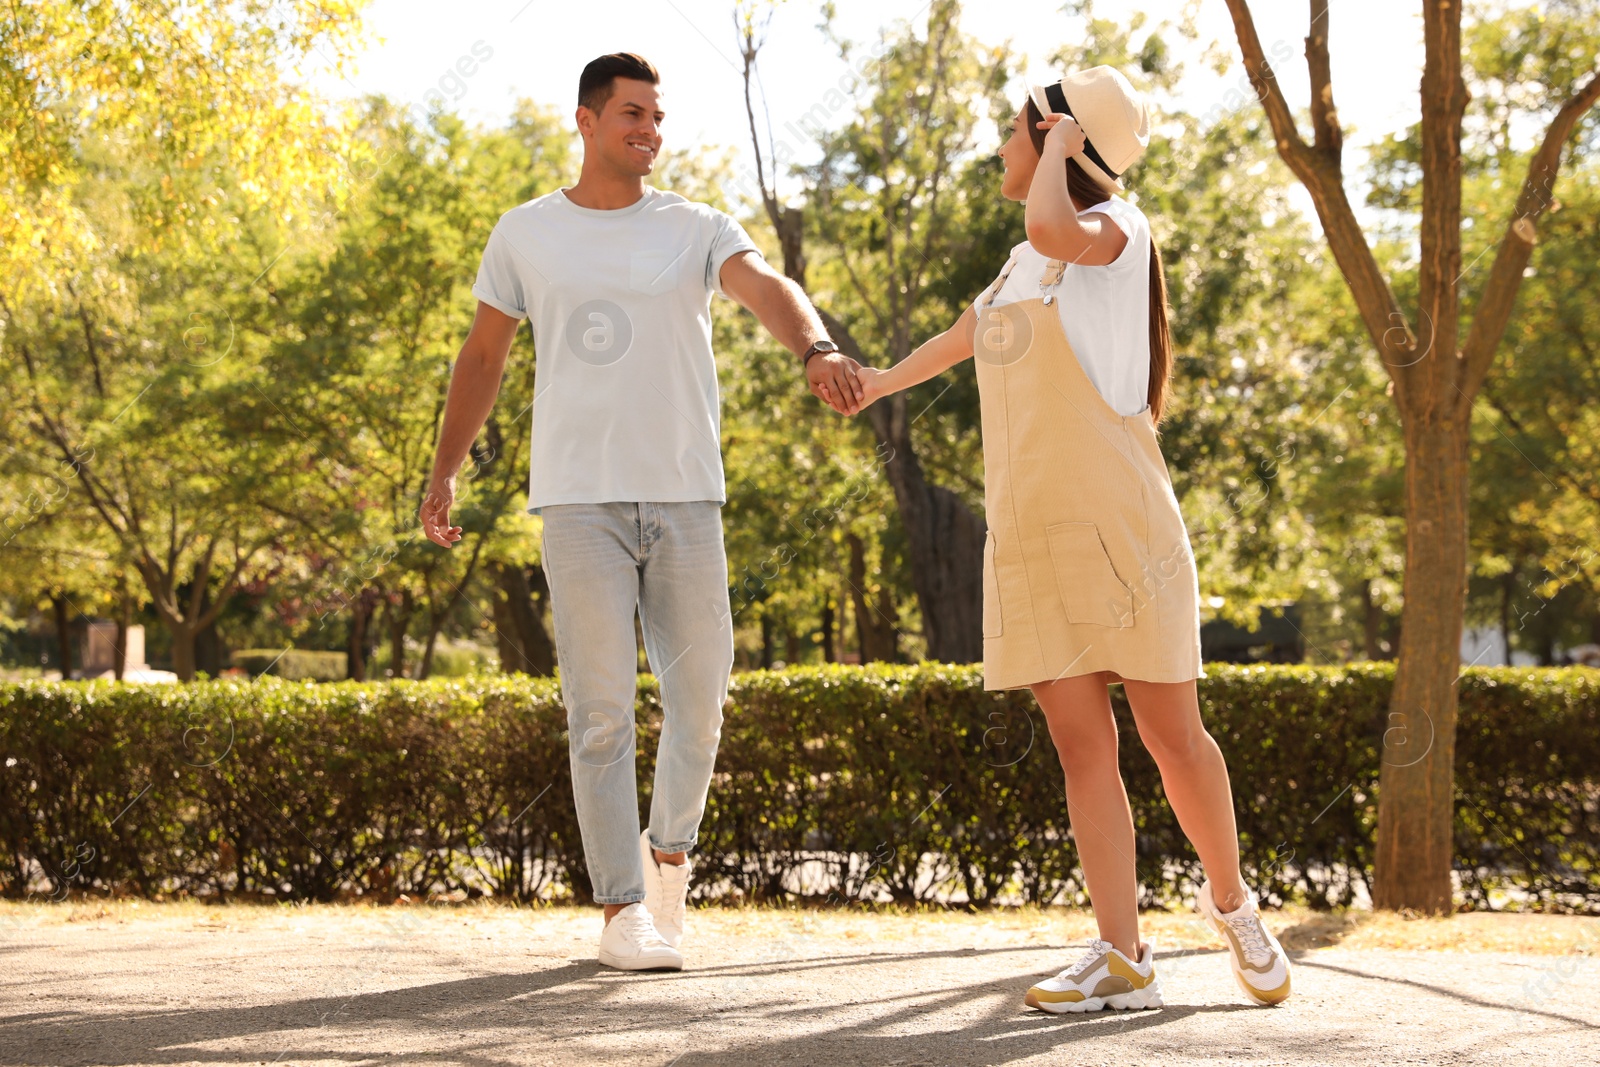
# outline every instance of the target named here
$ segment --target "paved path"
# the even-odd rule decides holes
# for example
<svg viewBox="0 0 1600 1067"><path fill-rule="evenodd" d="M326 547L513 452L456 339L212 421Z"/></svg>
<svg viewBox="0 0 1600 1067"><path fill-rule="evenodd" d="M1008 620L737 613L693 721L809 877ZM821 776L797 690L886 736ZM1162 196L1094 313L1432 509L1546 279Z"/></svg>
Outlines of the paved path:
<svg viewBox="0 0 1600 1067"><path fill-rule="evenodd" d="M1284 1007L1263 1010L1242 1003L1215 942L1186 916L1152 920L1167 997L1162 1011L1057 1017L1031 1012L1021 1004L1028 984L1071 963L1088 922L1080 915L870 916L832 912L692 911L689 971L669 976L622 975L593 962L597 913L565 909L520 912L502 908L267 908L121 904L110 907L6 906L0 919L0 1065L426 1064L483 1066L532 1064L757 1065L1211 1064L1600 1064L1600 971L1588 925L1579 943L1588 956L1355 948L1296 948L1295 995Z"/></svg>

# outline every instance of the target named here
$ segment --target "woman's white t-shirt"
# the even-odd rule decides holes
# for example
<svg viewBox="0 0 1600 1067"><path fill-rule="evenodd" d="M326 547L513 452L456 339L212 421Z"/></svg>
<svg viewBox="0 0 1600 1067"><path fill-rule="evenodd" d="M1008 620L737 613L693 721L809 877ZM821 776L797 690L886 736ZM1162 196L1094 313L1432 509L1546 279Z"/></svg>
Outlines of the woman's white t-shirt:
<svg viewBox="0 0 1600 1067"><path fill-rule="evenodd" d="M1069 342L1087 376L1110 407L1125 416L1137 414L1147 407L1149 376L1149 261L1151 241L1148 223L1140 210L1125 200L1114 198L1081 211L1107 214L1129 237L1124 249L1114 261L1105 265L1069 264L1053 300ZM1001 291L994 297L993 306L1042 297L1039 286L1050 260L1025 241L1011 250L1015 263Z"/></svg>

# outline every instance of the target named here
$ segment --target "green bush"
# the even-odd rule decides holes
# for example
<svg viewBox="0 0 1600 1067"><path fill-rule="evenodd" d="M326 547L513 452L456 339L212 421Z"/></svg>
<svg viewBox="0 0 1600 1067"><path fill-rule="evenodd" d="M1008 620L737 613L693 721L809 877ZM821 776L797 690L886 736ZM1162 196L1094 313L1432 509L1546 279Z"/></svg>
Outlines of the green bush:
<svg viewBox="0 0 1600 1067"><path fill-rule="evenodd" d="M254 677L268 674L287 679L332 682L345 679L348 674L348 660L346 652L291 649L247 649L232 652L231 663Z"/></svg>
<svg viewBox="0 0 1600 1067"><path fill-rule="evenodd" d="M464 677L493 670L498 667L498 655L488 650L465 643L448 643L441 640L436 646L430 666L430 677Z"/></svg>
<svg viewBox="0 0 1600 1067"><path fill-rule="evenodd" d="M572 807L564 709L553 680L486 675L462 679L305 685L269 677L162 687L95 682L0 683L0 891L12 897L73 891L250 895L325 900L356 894L491 893L523 900L554 895L587 900L588 882ZM1085 899L1068 831L1059 767L1041 715L1027 692L986 693L977 667L930 665L800 668L736 675L697 856L697 894L767 900L789 894L803 865L819 898L1046 902ZM1200 689L1206 720L1229 762L1247 875L1269 902L1350 903L1370 877L1381 742L1393 664L1338 667L1209 665ZM1457 750L1457 864L1464 904L1483 908L1502 890L1527 906L1600 909L1600 788L1600 671L1475 668L1463 674ZM1134 811L1144 904L1170 903L1191 892L1201 874L1116 688L1124 774ZM640 676L638 769L645 815L661 710L654 679Z"/></svg>

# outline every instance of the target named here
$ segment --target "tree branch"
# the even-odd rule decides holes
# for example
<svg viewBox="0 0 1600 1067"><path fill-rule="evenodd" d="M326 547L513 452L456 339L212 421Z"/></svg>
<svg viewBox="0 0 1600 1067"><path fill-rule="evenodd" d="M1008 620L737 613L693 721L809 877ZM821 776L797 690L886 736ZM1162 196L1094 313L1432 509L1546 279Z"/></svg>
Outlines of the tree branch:
<svg viewBox="0 0 1600 1067"><path fill-rule="evenodd" d="M1265 56L1246 0L1227 0L1240 46L1246 73L1266 113L1275 136L1279 152L1293 169L1297 157L1303 157L1308 150L1297 129L1291 112L1276 81L1276 76ZM1326 34L1326 18L1322 31Z"/></svg>
<svg viewBox="0 0 1600 1067"><path fill-rule="evenodd" d="M1327 26L1328 12L1328 0L1311 0L1311 29L1305 40L1307 61L1311 85L1311 107L1315 150L1338 159L1342 151L1342 132L1333 100Z"/></svg>
<svg viewBox="0 0 1600 1067"><path fill-rule="evenodd" d="M210 582L210 574L212 559L220 536L214 535L207 542L204 550L192 571L191 587L188 610L186 617L191 620L197 620L203 612L201 607L204 602L206 588Z"/></svg>
<svg viewBox="0 0 1600 1067"><path fill-rule="evenodd" d="M1553 190L1561 162L1561 152L1577 123L1600 99L1600 74L1594 76L1562 106L1548 127L1540 147L1532 157L1513 214L1502 237L1482 297L1474 313L1468 336L1461 352L1462 368L1459 403L1468 409L1483 383L1505 330L1537 237L1536 222L1553 201Z"/></svg>
<svg viewBox="0 0 1600 1067"><path fill-rule="evenodd" d="M1403 410L1431 421L1455 420L1461 413L1457 394L1459 371L1459 284L1461 273L1462 123L1468 96L1462 73L1460 7L1454 0L1425 0L1423 7L1425 59L1421 87L1421 213L1419 233L1418 316L1428 324L1424 351L1396 376L1419 394L1411 397Z"/></svg>
<svg viewBox="0 0 1600 1067"><path fill-rule="evenodd" d="M259 551L271 543L271 538L265 538L245 552L241 554L235 546L235 562L206 611L194 619L195 629L202 629L214 622L224 609L228 600L237 587L239 579L245 568L254 558Z"/></svg>
<svg viewBox="0 0 1600 1067"><path fill-rule="evenodd" d="M1405 410L1406 384L1403 368L1418 361L1415 336L1378 266L1346 196L1342 183L1341 148L1337 140L1320 147L1309 146L1302 140L1260 42L1246 0L1227 0L1247 73L1272 127L1279 154L1311 195L1330 248L1352 294L1365 326L1394 382L1401 410ZM1325 46L1328 16L1314 0L1313 13L1322 19L1318 28ZM1328 100L1331 122L1331 91Z"/></svg>

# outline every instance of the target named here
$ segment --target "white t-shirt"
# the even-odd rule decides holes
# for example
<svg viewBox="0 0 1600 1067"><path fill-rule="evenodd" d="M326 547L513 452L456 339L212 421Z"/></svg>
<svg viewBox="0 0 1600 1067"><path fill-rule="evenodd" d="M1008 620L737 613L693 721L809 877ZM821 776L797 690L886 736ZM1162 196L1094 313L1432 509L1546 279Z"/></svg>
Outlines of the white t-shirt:
<svg viewBox="0 0 1600 1067"><path fill-rule="evenodd" d="M474 297L510 316L530 318L537 351L528 510L536 514L546 505L570 503L727 500L720 451L720 398L711 341L710 294L720 292L720 268L731 255L757 249L739 223L724 212L648 186L640 200L622 209L602 210L580 207L559 189L505 212L490 235L473 289Z"/></svg>
<svg viewBox="0 0 1600 1067"><path fill-rule="evenodd" d="M1104 265L1069 264L1053 300L1068 340L1090 380L1107 403L1122 416L1137 414L1148 406L1149 363L1149 262L1151 239L1147 220L1138 208L1122 199L1111 199L1084 210L1106 214L1129 236L1124 249L1112 263ZM1039 285L1050 260L1025 241L1012 249L1016 264L993 302L994 306L1042 296Z"/></svg>

